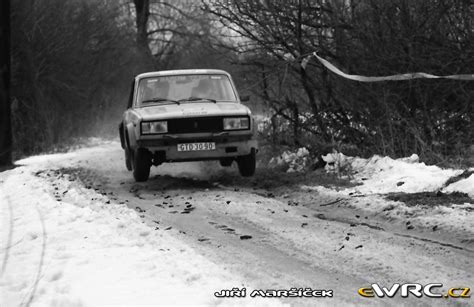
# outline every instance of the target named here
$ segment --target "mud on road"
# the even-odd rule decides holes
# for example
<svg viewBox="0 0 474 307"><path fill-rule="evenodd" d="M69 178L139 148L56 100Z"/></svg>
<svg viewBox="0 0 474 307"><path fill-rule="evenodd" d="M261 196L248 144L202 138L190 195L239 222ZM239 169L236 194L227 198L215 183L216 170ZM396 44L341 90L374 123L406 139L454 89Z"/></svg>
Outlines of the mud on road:
<svg viewBox="0 0 474 307"><path fill-rule="evenodd" d="M381 196L349 197L301 188L308 181L337 189L351 184L316 172L308 177L291 177L286 174L261 169L255 178L240 178L235 168L224 169L215 162L168 164L152 169L150 180L145 183L135 183L130 172L126 172L120 147L116 143L87 151L52 170L43 170L37 174L53 182L56 176L66 176L72 184L79 184L107 197L110 202L125 204L136 211L143 221L158 231L166 231L188 244L206 257L253 286L263 289L288 289L292 288L333 289L335 298L321 299L317 303L333 305L334 301L343 304L423 305L472 304L471 299L373 299L361 298L356 289L375 283L389 287L394 283L443 283L443 291L456 286L474 287L474 248L471 230L447 231L414 225L405 217L395 218L361 209L360 204L366 202L390 202ZM305 299L287 300L291 304L315 305L314 301ZM55 192L58 200L66 187L62 187Z"/></svg>

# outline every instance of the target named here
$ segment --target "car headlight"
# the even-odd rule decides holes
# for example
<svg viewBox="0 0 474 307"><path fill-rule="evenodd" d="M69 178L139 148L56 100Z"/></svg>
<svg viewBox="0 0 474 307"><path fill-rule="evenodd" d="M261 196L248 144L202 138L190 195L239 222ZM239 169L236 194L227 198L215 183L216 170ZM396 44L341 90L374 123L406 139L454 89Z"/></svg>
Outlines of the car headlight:
<svg viewBox="0 0 474 307"><path fill-rule="evenodd" d="M224 130L242 130L249 129L249 118L247 117L230 117L228 118L224 118L223 121L223 126Z"/></svg>
<svg viewBox="0 0 474 307"><path fill-rule="evenodd" d="M141 125L141 130L142 134L159 134L168 132L168 130L167 121L154 121L152 122L142 122Z"/></svg>

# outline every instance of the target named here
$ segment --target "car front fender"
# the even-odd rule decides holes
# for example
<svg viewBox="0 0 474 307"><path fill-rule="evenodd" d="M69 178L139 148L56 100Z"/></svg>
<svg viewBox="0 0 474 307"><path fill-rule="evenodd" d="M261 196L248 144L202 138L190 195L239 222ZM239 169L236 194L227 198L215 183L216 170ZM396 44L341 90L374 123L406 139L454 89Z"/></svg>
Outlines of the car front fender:
<svg viewBox="0 0 474 307"><path fill-rule="evenodd" d="M128 125L127 123L126 129L128 138L127 143L129 149L136 149L138 145L137 144L137 134L136 136L137 131L136 127L133 123L129 123Z"/></svg>
<svg viewBox="0 0 474 307"><path fill-rule="evenodd" d="M124 126L122 121L119 125L119 133L120 141L122 149L126 149L126 143L125 141Z"/></svg>

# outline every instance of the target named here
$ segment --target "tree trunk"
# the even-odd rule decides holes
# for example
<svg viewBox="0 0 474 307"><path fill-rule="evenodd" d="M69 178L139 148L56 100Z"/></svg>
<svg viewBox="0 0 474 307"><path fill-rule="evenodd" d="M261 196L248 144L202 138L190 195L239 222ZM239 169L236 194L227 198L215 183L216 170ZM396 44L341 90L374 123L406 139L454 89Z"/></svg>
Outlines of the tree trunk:
<svg viewBox="0 0 474 307"><path fill-rule="evenodd" d="M141 52L142 52L147 56L151 56L151 51L148 42L148 21L150 12L149 11L149 0L133 0L136 10L136 18L137 36L136 40L139 48Z"/></svg>
<svg viewBox="0 0 474 307"><path fill-rule="evenodd" d="M6 16L10 16L10 0L3 0L1 4L0 15L3 16L0 32L0 55L1 60L0 65L1 69L0 96L0 167L11 165L12 161L12 139L11 116L10 93L10 18Z"/></svg>

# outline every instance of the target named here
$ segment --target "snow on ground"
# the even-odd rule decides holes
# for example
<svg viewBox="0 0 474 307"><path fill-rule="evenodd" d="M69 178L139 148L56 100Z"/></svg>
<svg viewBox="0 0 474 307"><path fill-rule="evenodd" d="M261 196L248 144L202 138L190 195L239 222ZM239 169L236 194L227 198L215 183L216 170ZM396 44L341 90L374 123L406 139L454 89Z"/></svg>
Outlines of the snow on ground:
<svg viewBox="0 0 474 307"><path fill-rule="evenodd" d="M42 170L68 165L71 159L80 160L85 150L90 155L110 150L107 145L63 154L38 156L19 161L22 166L0 174L0 306L28 305L31 300L33 306L81 306L113 304L129 305L146 304L164 304L217 305L222 304L278 305L280 301L265 299L227 299L221 300L214 298L214 291L236 287L252 287L201 255L166 231L144 224L137 212L113 201L64 177L56 179L53 185L42 177ZM413 223L458 230L470 237L474 232L473 204L438 206L429 209L418 206L409 207L401 203L384 199L379 195L390 192L459 191L474 197L474 175L445 186L448 179L461 174L462 170L445 169L420 163L416 155L402 159L375 156L370 159L347 157L340 154L331 154L324 157L329 163L327 170L342 176L348 175L358 186L341 190L321 187L302 187L307 190L337 198L351 199L350 205L377 213L410 218ZM308 152L303 149L280 158L294 171L300 171L300 164L308 165ZM275 223L273 219L264 221L258 206L252 212L243 204L234 208L255 222ZM53 196L59 191L65 191L58 199ZM104 168L114 166L102 160ZM118 147L117 143L111 143L109 147Z"/></svg>
<svg viewBox="0 0 474 307"><path fill-rule="evenodd" d="M415 206L409 206L402 202L388 200L382 196L388 193L401 193L440 192L447 193L458 192L465 193L474 199L474 175L447 185L449 179L462 174L465 170L443 169L437 166L420 163L417 154L405 158L395 159L388 157L374 156L368 159L356 157L348 157L340 153L332 153L322 157L326 164L326 172L335 173L341 176L347 176L358 185L354 187L336 190L319 186L303 186L302 189L311 191L336 198L343 198L352 199L349 206L389 218L402 219L410 219L412 224L427 228L437 227L453 233L463 233L474 234L474 201L462 204L425 205L421 203ZM365 196L358 199L357 196Z"/></svg>
<svg viewBox="0 0 474 307"><path fill-rule="evenodd" d="M380 194L401 192L410 193L441 191L449 193L454 192L463 192L474 198L474 174L467 178L445 186L449 179L462 174L465 170L453 169L443 169L434 165L427 165L419 161L418 155L414 154L409 157L397 159L375 155L368 159L347 156L338 152L333 152L321 157L326 163L325 169L329 173L334 173L341 177L347 177L359 186L345 190L349 194ZM272 158L269 163L269 167L278 166L285 166L288 172L301 172L307 170L312 163L308 150L303 147L293 151L285 151L280 156Z"/></svg>
<svg viewBox="0 0 474 307"><path fill-rule="evenodd" d="M0 173L0 236L1 240L0 257L2 261L0 285L0 306L28 305L31 301L32 306L83 306L98 305L179 304L200 305L239 304L280 305L278 300L240 299L228 299L220 300L214 297L214 291L236 287L249 287L217 265L206 259L162 229L155 229L143 223L137 213L124 205L106 201L105 197L76 183L72 183L65 178L56 180L53 187L38 175L36 166L41 163L45 165L78 155L74 153L39 156L21 161L25 166ZM53 197L53 192L66 191L59 200Z"/></svg>
<svg viewBox="0 0 474 307"><path fill-rule="evenodd" d="M444 189L444 192L450 193L453 192L462 192L466 193L472 198L474 198L474 174L471 174L469 177L458 181L451 184Z"/></svg>
<svg viewBox="0 0 474 307"><path fill-rule="evenodd" d="M302 147L294 152L288 151L283 152L280 156L272 158L269 162L270 167L275 166L286 165L288 168L286 172L290 173L295 172L301 172L305 170L309 166L310 162L309 152L306 148Z"/></svg>
<svg viewBox="0 0 474 307"><path fill-rule="evenodd" d="M403 220L410 219L414 223L425 228L440 227L447 231L474 234L474 223L473 219L474 201L467 202L463 204L450 204L448 197L444 205L424 205L422 200L419 205L411 206L399 201L394 201L384 198L389 193L406 193L439 192L445 193L460 192L466 194L474 200L474 174L466 178L450 183L452 179L462 174L466 170L452 169L444 169L434 165L427 165L419 161L418 155L414 154L409 157L395 159L376 155L368 159L346 156L342 153L334 152L321 157L326 163L325 169L327 173L335 174L339 177L350 179L356 186L346 188L336 187L330 188L317 185L313 186L307 185L301 186L302 190L317 194L334 199L346 200L347 206L387 218ZM299 148L293 152L288 151L279 156L272 159L269 166L283 166L287 168L287 172L304 171L312 164L308 151L304 148Z"/></svg>
<svg viewBox="0 0 474 307"><path fill-rule="evenodd" d="M441 206L437 205L433 206L420 204L415 206L409 206L402 202L389 200L382 195L374 194L364 195L364 197L354 197L358 194L349 195L352 190L346 189L339 191L333 189L320 186L312 186L302 185L302 190L332 199L344 200L348 208L364 211L375 216L383 217L388 220L399 220L404 223L408 221L414 226L426 229L431 229L436 226L439 229L454 234L461 233L469 237L474 235L474 201L462 204L451 204L447 203Z"/></svg>
<svg viewBox="0 0 474 307"><path fill-rule="evenodd" d="M356 157L348 157L340 153L332 153L322 157L327 164L326 171L352 176L352 180L360 185L352 189L352 192L363 194L403 192L408 193L431 192L443 189L448 179L461 174L464 170L444 169L434 165L428 165L419 162L419 157L415 154L409 157L396 159L376 155L368 159ZM459 182L457 185L445 187L449 192L458 191L474 196L474 185L465 184L460 186Z"/></svg>

